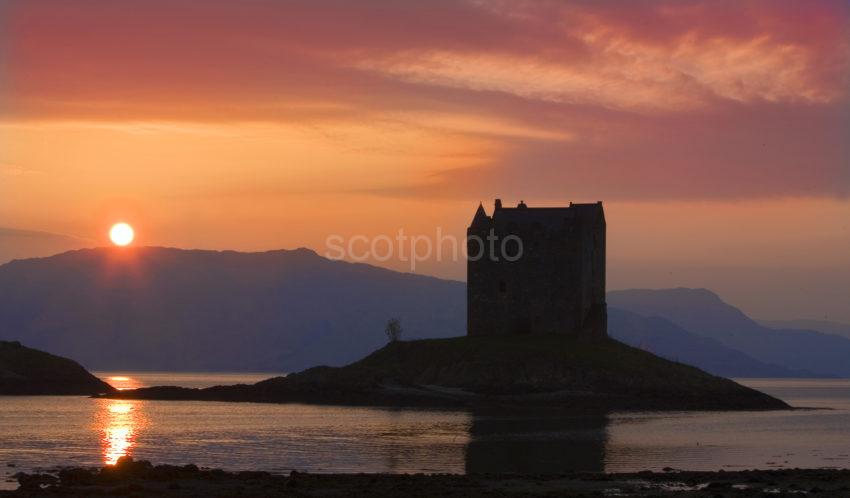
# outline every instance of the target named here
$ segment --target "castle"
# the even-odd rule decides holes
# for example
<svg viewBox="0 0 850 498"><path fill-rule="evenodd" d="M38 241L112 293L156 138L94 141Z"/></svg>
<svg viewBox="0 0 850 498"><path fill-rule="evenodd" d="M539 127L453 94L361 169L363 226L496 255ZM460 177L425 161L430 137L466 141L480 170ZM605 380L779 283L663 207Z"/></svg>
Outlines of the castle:
<svg viewBox="0 0 850 498"><path fill-rule="evenodd" d="M515 208L504 207L498 198L492 216L488 216L480 204L467 231L467 294L468 314L467 333L471 336L510 334L569 334L601 337L607 335L607 314L605 298L606 268L606 225L602 203L574 204L564 207L529 208L523 201Z"/></svg>

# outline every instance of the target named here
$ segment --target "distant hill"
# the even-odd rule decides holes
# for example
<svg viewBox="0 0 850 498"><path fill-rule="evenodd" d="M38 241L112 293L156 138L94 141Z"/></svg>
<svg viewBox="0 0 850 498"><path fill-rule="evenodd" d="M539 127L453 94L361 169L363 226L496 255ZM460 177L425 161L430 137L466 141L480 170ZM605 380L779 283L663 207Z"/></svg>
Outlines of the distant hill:
<svg viewBox="0 0 850 498"><path fill-rule="evenodd" d="M648 317L615 308L609 308L609 317L608 326L609 336L624 343L653 353L664 358L695 366L712 374L727 377L778 377L795 378L816 376L811 372L791 369L765 363L724 345L717 340L692 333L664 318L653 316Z"/></svg>
<svg viewBox="0 0 850 498"><path fill-rule="evenodd" d="M0 341L0 395L91 395L113 392L113 388L90 373L74 361L25 347L17 342Z"/></svg>
<svg viewBox="0 0 850 498"><path fill-rule="evenodd" d="M845 337L850 338L850 324L819 320L798 319L796 320L760 320L757 322L768 328L784 330L811 330L828 334L839 335Z"/></svg>
<svg viewBox="0 0 850 498"><path fill-rule="evenodd" d="M850 338L808 330L777 330L765 327L751 319L738 309L724 302L715 294L705 289L689 289L679 288L656 290L638 289L609 292L608 297L609 306L619 308L647 317L661 317L695 334L718 341L725 346L738 351L767 364L777 365L790 369L806 371L825 376L850 377Z"/></svg>
<svg viewBox="0 0 850 498"><path fill-rule="evenodd" d="M253 253L197 251L162 248L101 248L73 251L46 258L19 260L0 266L0 340L18 340L42 350L72 358L90 368L104 370L295 371L317 365L345 365L385 344L384 327L389 317L401 317L405 339L465 336L465 284L369 266L329 260L307 249ZM609 334L616 339L673 360L691 364L717 375L743 377L850 376L850 339L809 331L778 331L765 328L706 290L673 289L660 291L618 291L609 293Z"/></svg>
<svg viewBox="0 0 850 498"><path fill-rule="evenodd" d="M74 251L46 258L14 261L0 267L0 339L19 340L40 349L73 358L91 369L293 371L320 364L341 365L363 356L385 343L384 326L389 317L400 317L406 339L456 336L465 334L465 287L464 283L390 271L373 266L328 260L307 249L253 253L178 250L166 248L101 248Z"/></svg>
<svg viewBox="0 0 850 498"><path fill-rule="evenodd" d="M788 409L784 402L726 379L713 376L693 367L669 361L611 339L581 339L564 335L511 335L491 337L464 337L391 343L361 360L342 368L316 367L289 376L273 378L256 384L195 389L163 386L116 393L112 397L143 399L291 402L396 406L421 405L482 407L487 406L540 406L572 409L717 410Z"/></svg>

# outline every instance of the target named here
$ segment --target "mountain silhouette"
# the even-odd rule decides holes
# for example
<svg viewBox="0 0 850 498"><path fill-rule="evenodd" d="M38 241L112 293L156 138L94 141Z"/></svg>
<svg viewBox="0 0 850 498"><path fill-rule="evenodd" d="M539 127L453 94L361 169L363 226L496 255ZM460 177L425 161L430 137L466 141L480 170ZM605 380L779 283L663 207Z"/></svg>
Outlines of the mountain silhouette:
<svg viewBox="0 0 850 498"><path fill-rule="evenodd" d="M608 320L608 332L611 337L632 346L646 350L664 358L695 366L709 373L726 377L812 377L816 375L811 372L791 369L765 363L739 351L726 346L717 340L692 333L664 318L657 316L645 316L615 308L609 308Z"/></svg>
<svg viewBox="0 0 850 498"><path fill-rule="evenodd" d="M19 340L33 347L72 358L92 369L292 371L320 364L341 365L368 354L385 343L384 326L390 317L400 317L405 338L459 336L465 333L465 288L464 283L396 272L367 265L328 260L307 249L249 253L149 248L102 248L73 251L46 258L14 261L0 267L0 339Z"/></svg>
<svg viewBox="0 0 850 498"><path fill-rule="evenodd" d="M836 322L823 320L798 319L796 320L759 320L758 322L762 325L769 328L783 330L810 330L850 338L850 324Z"/></svg>
<svg viewBox="0 0 850 498"><path fill-rule="evenodd" d="M404 328L403 339L443 338L466 335L465 284L458 282L398 272L372 266L329 260L308 249L247 253L140 247L127 249L109 248L77 250L45 258L18 260L0 266L0 340L20 341L32 347L74 359L91 369L109 370L260 371L291 372L318 365L341 366L362 357L386 343L384 328L388 318L399 317ZM811 331L775 330L763 327L706 289L616 291L609 293L609 335L623 342L718 375L740 377L850 376L850 339Z"/></svg>
<svg viewBox="0 0 850 498"><path fill-rule="evenodd" d="M706 289L694 289L678 288L657 290L637 289L609 292L608 297L609 306L629 311L647 317L661 317L697 335L718 341L725 346L750 356L758 361L791 369L806 371L822 376L850 377L850 338L808 330L779 330L766 327L751 319L738 309L726 303L717 295Z"/></svg>

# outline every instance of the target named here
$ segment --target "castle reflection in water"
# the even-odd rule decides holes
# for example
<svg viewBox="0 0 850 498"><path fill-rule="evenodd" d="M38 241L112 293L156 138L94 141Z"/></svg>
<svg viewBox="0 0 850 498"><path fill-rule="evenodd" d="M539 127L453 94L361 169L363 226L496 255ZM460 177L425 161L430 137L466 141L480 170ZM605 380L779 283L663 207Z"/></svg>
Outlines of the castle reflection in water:
<svg viewBox="0 0 850 498"><path fill-rule="evenodd" d="M850 466L846 442L850 425L850 379L765 379L749 382L749 386L761 389L797 405L831 409L766 412L646 412L585 415L529 410L518 412L447 411L285 404L109 400L70 396L10 397L0 401L0 461L15 462L17 471L34 471L45 466L91 466L114 463L124 454L158 463L187 464L236 470L253 469L284 473L294 470L313 472L537 473L544 474L578 471L629 472L673 467L688 470L717 470L721 468L817 468L825 466ZM200 387L216 384L250 383L267 374L252 375L158 372L114 375L128 378L109 382Z"/></svg>
<svg viewBox="0 0 850 498"><path fill-rule="evenodd" d="M554 474L572 471L601 472L605 470L605 453L607 438L607 418L605 414L580 416L565 414L532 415L528 413L496 414L473 412L465 458L465 473L499 473Z"/></svg>
<svg viewBox="0 0 850 498"><path fill-rule="evenodd" d="M433 471L477 473L562 473L566 471L603 472L606 440L606 416L535 416L524 413L512 413L463 412L456 414L466 418L466 431L462 431L453 438L457 444L439 449L410 449L423 444L434 447L441 445L426 434L412 435L419 443L397 441L397 431L388 426L388 439L396 439L387 445L378 444L365 451L362 457L368 461L370 453L383 463L371 471L409 472L421 462L415 461L422 451L431 452L430 458L443 460L442 465ZM101 458L105 465L114 465L122 456L138 456L142 458L151 458L147 450L135 455L140 440L157 432L145 413L147 401L127 400L96 400L100 405L96 418L96 428L100 438ZM269 441L264 455L257 454L267 461L283 457L280 463L285 467L300 459L296 454L300 451L282 441ZM316 439L313 449L319 454L333 450L322 447L321 438L333 439L339 434L314 433L309 436ZM208 448L214 453L222 449ZM279 423L286 424L286 419L282 418ZM290 459L285 456L288 452L292 454ZM187 454L186 458L196 458Z"/></svg>

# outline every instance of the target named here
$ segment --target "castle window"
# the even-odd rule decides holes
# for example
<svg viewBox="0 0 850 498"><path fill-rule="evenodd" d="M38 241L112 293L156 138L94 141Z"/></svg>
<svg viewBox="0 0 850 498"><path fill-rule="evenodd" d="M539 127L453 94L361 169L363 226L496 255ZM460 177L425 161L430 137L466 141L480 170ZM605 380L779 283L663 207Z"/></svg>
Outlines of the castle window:
<svg viewBox="0 0 850 498"><path fill-rule="evenodd" d="M499 289L500 293L506 293L506 282L504 281L500 281L499 284Z"/></svg>

